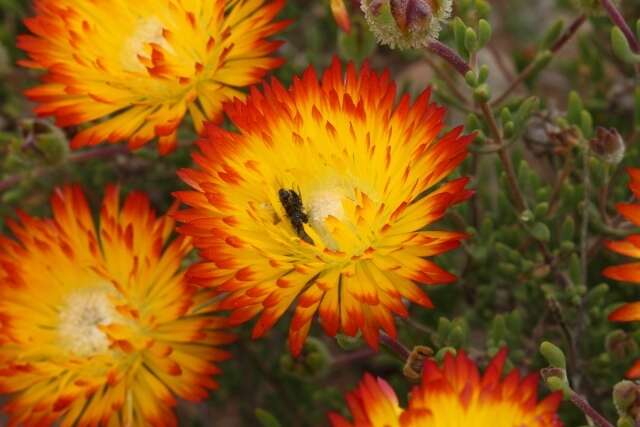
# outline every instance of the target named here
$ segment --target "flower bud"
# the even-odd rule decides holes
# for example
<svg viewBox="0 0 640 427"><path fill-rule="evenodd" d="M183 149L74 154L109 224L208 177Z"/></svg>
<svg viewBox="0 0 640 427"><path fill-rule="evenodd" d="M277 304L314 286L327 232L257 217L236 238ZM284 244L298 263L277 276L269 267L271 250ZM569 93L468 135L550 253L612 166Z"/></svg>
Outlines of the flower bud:
<svg viewBox="0 0 640 427"><path fill-rule="evenodd" d="M628 415L633 406L640 404L640 385L628 380L623 380L615 385L613 391L613 400L617 411L620 416Z"/></svg>
<svg viewBox="0 0 640 427"><path fill-rule="evenodd" d="M392 48L407 49L425 47L433 39L437 38L441 28L441 22L449 18L452 7L452 0L362 0L361 5L365 18L380 44L388 45Z"/></svg>
<svg viewBox="0 0 640 427"><path fill-rule="evenodd" d="M565 357L561 349L549 342L545 340L540 346L540 351L549 364L553 367L562 369L566 369L566 362Z"/></svg>
<svg viewBox="0 0 640 427"><path fill-rule="evenodd" d="M617 165L623 158L625 153L625 144L619 132L614 128L608 129L601 127L596 127L595 137L590 142L590 149L599 156L606 162L613 165Z"/></svg>
<svg viewBox="0 0 640 427"><path fill-rule="evenodd" d="M344 32L349 33L351 29L351 25L348 13L345 5L343 0L331 0L330 4L331 10L333 14L335 20L338 25Z"/></svg>

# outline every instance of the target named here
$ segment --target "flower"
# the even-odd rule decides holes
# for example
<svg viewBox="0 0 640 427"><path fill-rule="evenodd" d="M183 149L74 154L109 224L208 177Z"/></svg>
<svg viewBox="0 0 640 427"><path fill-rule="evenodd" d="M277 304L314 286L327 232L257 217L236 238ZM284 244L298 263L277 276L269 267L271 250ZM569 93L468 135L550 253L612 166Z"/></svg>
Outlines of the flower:
<svg viewBox="0 0 640 427"><path fill-rule="evenodd" d="M244 95L239 89L258 82L267 71L280 65L282 60L270 56L281 44L265 39L284 28L288 22L273 22L274 18L284 5L285 0L196 0L190 1L168 0L163 2L91 0L35 0L36 16L25 20L25 24L33 35L21 35L17 45L29 54L30 59L21 62L23 66L47 70L42 84L27 91L27 96L40 104L35 111L42 116L55 116L60 127L90 124L75 135L71 145L76 148L106 141L111 143L126 140L132 149L138 148L157 136L160 153L168 153L176 147L176 133L185 113L189 112L196 130L201 131L205 120L221 121L223 101Z"/></svg>
<svg viewBox="0 0 640 427"><path fill-rule="evenodd" d="M603 275L611 279L640 284L640 262L633 262L626 264L608 267L603 270ZM609 249L620 254L636 258L640 258L640 234L632 234L623 240L617 241L608 241L604 243ZM622 322L640 321L640 301L637 302L627 303L612 312L609 316L609 321ZM616 208L620 214L635 225L640 225L640 204L634 203L619 203ZM640 198L640 169L630 168L628 170L631 179L629 187L636 198ZM632 378L640 378L640 358L626 373L627 377Z"/></svg>
<svg viewBox="0 0 640 427"><path fill-rule="evenodd" d="M452 0L361 0L361 7L368 25L380 44L387 45L392 49L397 48L402 50L426 47L432 40L437 39L443 22L449 19L452 11L453 4Z"/></svg>
<svg viewBox="0 0 640 427"><path fill-rule="evenodd" d="M343 0L330 0L330 5L335 21L342 31L349 33L351 28L350 19L345 5Z"/></svg>
<svg viewBox="0 0 640 427"><path fill-rule="evenodd" d="M183 224L178 231L191 236L204 261L190 268L189 279L224 295L219 308L232 311L229 322L239 324L261 314L253 330L254 339L263 335L293 304L297 305L290 325L289 346L295 356L299 353L316 311L327 334L334 336L340 330L351 337L361 330L367 343L377 349L379 328L396 337L393 315L408 316L403 297L426 308L434 305L415 282L430 285L453 282L455 278L427 258L457 247L464 233L424 229L445 214L447 208L472 196L463 177L435 187L464 160L472 136L461 136L461 126L438 138L446 109L430 103L428 89L412 105L407 95L396 105L396 90L387 73L378 76L366 65L359 71L350 63L344 76L341 64L335 60L320 82L311 66L287 91L275 78L262 92L253 88L246 103L236 100L225 108L238 132L210 125L193 157L199 168L178 171L180 176L194 190L175 193L178 199L190 207L175 216Z"/></svg>
<svg viewBox="0 0 640 427"><path fill-rule="evenodd" d="M48 426L53 425L166 426L177 425L171 408L178 397L195 401L203 399L217 384L210 376L219 372L216 362L226 359L228 354L214 346L232 341L233 335L220 330L224 325L223 319L212 315L206 304L209 297L203 290L188 285L180 265L192 247L188 238L168 239L173 229L173 221L166 216L156 217L143 193L131 193L120 209L117 187L109 187L106 192L97 229L82 191L75 185L56 190L52 200L53 219L41 219L18 213L21 222L7 222L16 239L0 236L0 394L8 395L4 409L11 416L10 425Z"/></svg>
<svg viewBox="0 0 640 427"><path fill-rule="evenodd" d="M336 413L328 414L333 427L363 427L562 427L556 412L562 400L562 394L557 391L539 402L537 396L538 375L534 374L522 378L517 370L512 370L505 378L501 378L507 352L504 348L494 358L481 376L476 365L462 350L455 356L448 352L441 367L431 360L426 361L423 371L422 382L411 392L407 410L399 407L398 400L390 386L383 380L367 374L356 390L348 395L347 402L353 417L353 424Z"/></svg>

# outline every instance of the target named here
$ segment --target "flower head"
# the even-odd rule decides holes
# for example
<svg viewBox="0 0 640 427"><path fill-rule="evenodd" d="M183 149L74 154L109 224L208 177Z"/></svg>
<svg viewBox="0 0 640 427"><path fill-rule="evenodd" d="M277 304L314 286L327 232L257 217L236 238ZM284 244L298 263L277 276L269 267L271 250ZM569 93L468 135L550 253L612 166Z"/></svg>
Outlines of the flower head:
<svg viewBox="0 0 640 427"><path fill-rule="evenodd" d="M52 425L167 426L177 424L171 408L178 397L190 400L202 400L217 383L210 376L220 371L215 362L225 359L229 355L213 346L231 341L233 335L217 330L224 326L223 319L212 316L206 304L208 294L188 285L180 265L191 246L188 238L169 239L174 223L165 216L156 218L145 195L133 192L120 208L117 188L107 188L97 229L83 194L77 186L57 190L52 199L53 219L38 219L19 212L20 222L8 222L16 239L0 236L0 393L7 395L4 409L10 416L12 425Z"/></svg>
<svg viewBox="0 0 640 427"><path fill-rule="evenodd" d="M634 262L626 264L608 267L603 271L603 275L614 280L622 281L640 284L640 262ZM623 240L617 241L607 241L606 246L611 250L618 253L635 258L640 258L640 234L632 234ZM609 316L609 321L622 322L640 321L640 301L626 304L615 310ZM640 226L640 204L634 203L619 203L616 208L620 214L637 226ZM640 169L630 168L628 170L631 180L629 187L636 198L640 198ZM627 372L627 376L631 378L640 378L640 360L638 360L631 369Z"/></svg>
<svg viewBox="0 0 640 427"><path fill-rule="evenodd" d="M254 338L263 335L297 299L297 306L290 326L289 343L293 354L299 353L316 311L327 334L333 336L340 330L351 337L361 330L368 344L377 348L379 328L395 337L394 315L408 315L403 298L428 308L433 304L416 282L429 285L451 283L455 278L427 258L459 246L463 233L425 229L445 214L447 208L470 197L465 177L436 186L464 160L471 137L461 135L461 126L439 138L445 110L429 102L429 91L422 93L412 105L407 95L396 105L396 90L387 73L378 76L365 65L359 72L350 63L345 76L337 59L319 82L312 67L287 90L276 79L261 92L254 88L245 104L237 99L225 109L238 131L232 132L210 125L193 159L199 168L179 171L180 176L194 190L176 193L178 199L191 207L175 217L185 223L178 230L192 237L205 261L189 269L190 280L209 286L224 297L219 308L233 311L229 320L238 324L260 314L253 331Z"/></svg>
<svg viewBox="0 0 640 427"><path fill-rule="evenodd" d="M407 409L400 408L394 392L385 381L367 375L356 390L347 396L347 402L353 416L353 424L337 414L329 414L333 427L526 427L562 427L556 413L563 396L558 391L538 402L537 391L538 377L534 374L523 378L515 368L503 379L502 375L506 354L506 348L497 354L481 376L473 361L461 350L456 356L447 354L441 367L429 359L425 364L421 384L411 392Z"/></svg>
<svg viewBox="0 0 640 427"><path fill-rule="evenodd" d="M361 7L368 24L380 44L387 45L392 48L406 49L426 47L430 41L437 38L441 29L441 23L450 17L452 9L453 0L362 0Z"/></svg>
<svg viewBox="0 0 640 427"><path fill-rule="evenodd" d="M24 66L47 70L40 86L30 89L26 94L40 105L35 110L40 116L54 115L59 126L90 124L78 133L72 141L74 147L127 140L131 148L136 148L158 136L159 151L166 153L175 148L177 128L188 110L198 133L202 130L204 120L221 120L223 101L244 96L239 89L259 81L265 72L281 64L281 60L270 56L281 43L265 40L286 26L287 22L274 22L274 17L284 5L284 0L196 0L192 1L168 0L163 2L143 1L73 0L35 0L36 16L25 20L25 24L34 35L21 35L17 45L29 54L30 59L22 62Z"/></svg>

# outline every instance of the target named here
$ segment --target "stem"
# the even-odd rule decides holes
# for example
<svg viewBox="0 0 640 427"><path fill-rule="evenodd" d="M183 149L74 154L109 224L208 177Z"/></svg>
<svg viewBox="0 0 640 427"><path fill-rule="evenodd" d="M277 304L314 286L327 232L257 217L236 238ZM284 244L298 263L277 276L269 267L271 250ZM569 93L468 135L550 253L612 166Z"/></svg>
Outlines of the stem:
<svg viewBox="0 0 640 427"><path fill-rule="evenodd" d="M584 190L582 219L581 226L580 248L582 279L585 286L587 285L588 273L587 248L589 217L589 211L588 207L589 199L590 182L589 169L589 148L588 143L585 146L583 156L583 184Z"/></svg>
<svg viewBox="0 0 640 427"><path fill-rule="evenodd" d="M628 25L625 20L621 13L612 1L613 0L601 0L601 4L606 10L613 24L619 27L625 36L632 50L636 53L640 53L640 44L637 39L634 33Z"/></svg>
<svg viewBox="0 0 640 427"><path fill-rule="evenodd" d="M525 199L521 190L518 185L517 176L514 169L511 158L506 149L503 141L502 136L490 107L487 102L482 102L480 105L482 112L488 124L496 145L496 147L500 147L498 150L498 154L505 170L508 182L514 202L519 214L527 208Z"/></svg>
<svg viewBox="0 0 640 427"><path fill-rule="evenodd" d="M386 347L394 353L402 362L406 362L409 357L411 353L404 345L384 332L380 332L380 342Z"/></svg>
<svg viewBox="0 0 640 427"><path fill-rule="evenodd" d="M591 420L592 420L595 426L600 427L615 427L611 423L592 407L584 397L574 392L573 391L568 399L587 416Z"/></svg>
<svg viewBox="0 0 640 427"><path fill-rule="evenodd" d="M67 161L72 163L76 162L80 162L92 159L103 158L108 158L120 154L124 154L129 151L126 145L118 145L116 146L106 146L75 152L69 155ZM29 178L37 178L53 171L57 168L55 167L39 167L30 172L10 176L0 181L0 192L6 191L8 189L17 184L24 179Z"/></svg>
<svg viewBox="0 0 640 427"><path fill-rule="evenodd" d="M527 65L515 79L511 83L507 89L490 104L494 107L499 105L510 96L512 92L536 70L537 65L535 60ZM569 27L557 41L553 45L550 50L552 54L557 53L575 34L579 28L583 25L586 20L586 15L579 15Z"/></svg>
<svg viewBox="0 0 640 427"><path fill-rule="evenodd" d="M464 59L463 59L454 51L447 46L442 43L438 41L432 41L428 44L427 48L434 53L438 55L448 62L464 77L471 69L471 68Z"/></svg>

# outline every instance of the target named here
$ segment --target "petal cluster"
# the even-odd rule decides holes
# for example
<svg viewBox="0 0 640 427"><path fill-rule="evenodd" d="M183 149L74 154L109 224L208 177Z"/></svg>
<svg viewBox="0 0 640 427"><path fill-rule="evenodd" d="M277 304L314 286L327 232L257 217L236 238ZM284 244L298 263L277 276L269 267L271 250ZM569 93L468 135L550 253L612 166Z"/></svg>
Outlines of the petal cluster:
<svg viewBox="0 0 640 427"><path fill-rule="evenodd" d="M10 425L45 426L53 425L170 426L177 422L172 410L177 397L190 400L202 400L217 383L210 377L220 371L215 363L229 356L215 346L232 341L233 336L220 330L224 325L223 319L213 316L205 303L210 298L204 291L188 285L180 265L191 248L190 239L182 237L170 240L174 221L165 216L156 217L145 195L132 192L121 207L117 188L111 187L106 190L97 228L82 191L74 185L57 190L52 199L53 219L38 219L19 212L19 220L8 224L15 238L0 236L0 393L4 395L4 410L10 415Z"/></svg>
<svg viewBox="0 0 640 427"><path fill-rule="evenodd" d="M604 268L603 275L611 279L638 284L640 284L640 261L633 262ZM632 234L622 240L616 241L607 241L606 246L611 250L620 254L634 258L640 258L640 234ZM640 321L640 302L627 303L612 312L609 316L609 320L617 322L623 322ZM618 203L617 208L618 212L625 218L637 226L640 226L640 204L636 203ZM629 187L636 198L640 198L640 169L629 168L628 172L631 179ZM627 376L634 378L640 377L640 360L638 360L631 369L627 372Z"/></svg>
<svg viewBox="0 0 640 427"><path fill-rule="evenodd" d="M281 44L266 39L285 27L287 22L274 22L274 18L284 5L284 0L166 0L162 1L140 0L35 0L36 16L25 20L25 24L32 34L20 36L17 45L28 53L29 59L22 62L24 66L46 70L42 84L28 91L27 95L39 104L35 110L40 116L54 115L59 126L89 125L77 133L71 144L75 147L126 140L134 149L157 137L160 151L165 154L175 147L177 129L185 114L189 112L197 132L201 131L205 120L221 119L223 101L244 95L239 89L259 81L266 72L281 64L281 60L270 56Z"/></svg>
<svg viewBox="0 0 640 427"><path fill-rule="evenodd" d="M192 237L204 261L189 269L190 280L208 286L223 297L219 308L231 311L230 322L239 324L259 315L253 331L254 338L265 334L292 304L296 306L290 326L289 343L293 354L298 354L316 313L325 332L333 337L340 330L351 337L360 331L371 347L377 347L380 328L395 337L396 331L393 315L407 316L404 299L429 308L433 304L417 283L429 285L449 283L456 279L428 258L457 247L464 233L427 229L453 205L471 197L465 177L441 183L464 160L471 137L461 135L461 126L440 137L445 109L430 102L427 90L412 103L407 95L396 101L396 89L387 72L379 76L366 65L359 71L350 63L345 74L337 59L319 80L312 67L287 90L275 79L261 91L254 88L245 103L237 99L225 108L237 131L231 131L209 125L193 159L198 168L183 170L178 173L193 190L175 193L178 199L190 207L175 216L183 224L178 231Z"/></svg>
<svg viewBox="0 0 640 427"><path fill-rule="evenodd" d="M523 378L515 368L502 379L502 373L506 357L506 349L502 349L493 359L482 375L473 361L462 350L455 356L447 354L441 367L429 359L425 364L421 384L412 390L407 409L400 408L394 392L384 380L374 378L367 374L356 390L348 395L347 402L353 418L353 423L335 413L330 414L330 421L334 427L356 426L361 427L562 427L556 413L562 398L561 393L553 393L540 402L537 396L538 377L534 374Z"/></svg>

